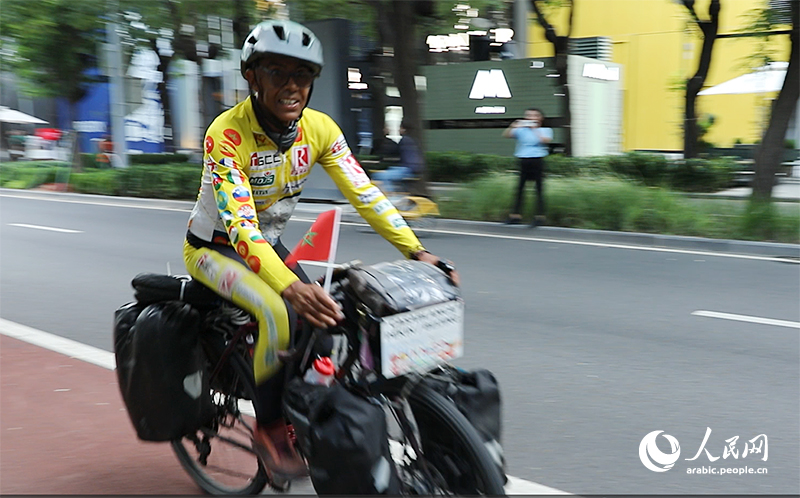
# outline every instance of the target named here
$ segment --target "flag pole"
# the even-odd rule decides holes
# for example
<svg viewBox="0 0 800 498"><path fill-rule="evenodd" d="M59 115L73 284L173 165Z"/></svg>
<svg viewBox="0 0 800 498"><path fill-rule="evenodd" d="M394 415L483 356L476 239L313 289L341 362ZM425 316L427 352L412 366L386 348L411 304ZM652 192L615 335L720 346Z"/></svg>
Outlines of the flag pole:
<svg viewBox="0 0 800 498"><path fill-rule="evenodd" d="M331 241L331 245L327 263L325 279L323 287L326 293L329 293L331 284L333 268L334 268L339 236L340 223L342 208L337 206L335 208L333 233Z"/></svg>

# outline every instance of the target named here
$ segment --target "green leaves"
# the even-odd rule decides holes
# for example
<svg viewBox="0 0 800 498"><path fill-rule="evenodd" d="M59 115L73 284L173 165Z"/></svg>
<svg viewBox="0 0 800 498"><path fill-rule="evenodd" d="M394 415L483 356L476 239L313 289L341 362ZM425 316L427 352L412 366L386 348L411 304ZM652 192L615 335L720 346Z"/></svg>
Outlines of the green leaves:
<svg viewBox="0 0 800 498"><path fill-rule="evenodd" d="M74 103L84 96L87 85L96 79L85 74L86 70L97 65L97 45L105 36L103 19L97 14L104 12L105 2L100 0L45 0L34 2L23 0L3 0L3 7L0 11L0 31L11 40L10 44L4 44L4 48L9 47L16 51L16 56L5 58L3 62L9 65L21 80L23 88L31 95L55 97L64 97Z"/></svg>

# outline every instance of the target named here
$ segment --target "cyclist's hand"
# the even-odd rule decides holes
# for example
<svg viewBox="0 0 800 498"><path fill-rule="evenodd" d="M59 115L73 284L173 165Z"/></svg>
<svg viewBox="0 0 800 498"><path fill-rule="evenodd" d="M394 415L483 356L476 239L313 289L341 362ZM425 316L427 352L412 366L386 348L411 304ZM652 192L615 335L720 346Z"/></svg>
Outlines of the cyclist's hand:
<svg viewBox="0 0 800 498"><path fill-rule="evenodd" d="M319 328L324 328L335 326L338 322L344 318L339 305L333 298L325 292L323 288L316 284L306 284L300 281L296 281L284 290L282 295L292 306L295 311L307 320L313 326Z"/></svg>
<svg viewBox="0 0 800 498"><path fill-rule="evenodd" d="M427 252L419 252L416 257L419 261L423 261L431 264L438 267L438 263L442 259L432 254ZM454 266L451 262L444 260L452 267L451 271L447 272L449 277L456 286L460 286L460 277Z"/></svg>

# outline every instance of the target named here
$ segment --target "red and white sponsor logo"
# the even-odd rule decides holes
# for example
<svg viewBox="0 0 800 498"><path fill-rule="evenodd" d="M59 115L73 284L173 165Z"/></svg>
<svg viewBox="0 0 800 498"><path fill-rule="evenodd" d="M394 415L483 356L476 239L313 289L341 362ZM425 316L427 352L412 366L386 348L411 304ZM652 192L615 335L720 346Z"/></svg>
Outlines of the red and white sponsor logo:
<svg viewBox="0 0 800 498"><path fill-rule="evenodd" d="M355 158L352 153L349 152L344 156L336 160L338 164L347 177L355 187L360 187L369 183L371 181Z"/></svg>
<svg viewBox="0 0 800 498"><path fill-rule="evenodd" d="M239 275L236 271L228 269L222 274L218 283L218 289L219 293L225 297L230 298L232 294L232 292L234 285L239 279Z"/></svg>
<svg viewBox="0 0 800 498"><path fill-rule="evenodd" d="M235 130L230 128L223 131L223 135L231 142L236 146L240 145L242 141L239 133Z"/></svg>
<svg viewBox="0 0 800 498"><path fill-rule="evenodd" d="M308 172L310 167L309 149L309 145L304 145L298 146L292 148L292 158L293 156L291 175L295 176L304 174Z"/></svg>
<svg viewBox="0 0 800 498"><path fill-rule="evenodd" d="M212 151L214 147L214 141L212 137L211 136L207 136L205 140L205 150L206 154L210 154Z"/></svg>
<svg viewBox="0 0 800 498"><path fill-rule="evenodd" d="M344 136L340 135L336 140L330 147L330 151L333 156L335 156L344 151L348 149L348 145L347 144Z"/></svg>

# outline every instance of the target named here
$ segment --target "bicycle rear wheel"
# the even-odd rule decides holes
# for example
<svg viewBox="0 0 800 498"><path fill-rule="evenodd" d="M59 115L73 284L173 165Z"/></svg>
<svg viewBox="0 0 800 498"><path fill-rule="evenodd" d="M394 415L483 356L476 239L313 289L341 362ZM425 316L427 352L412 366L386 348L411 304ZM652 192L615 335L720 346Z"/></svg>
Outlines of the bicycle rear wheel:
<svg viewBox="0 0 800 498"><path fill-rule="evenodd" d="M415 387L407 398L417 429L422 452L421 456L415 455L407 440L402 440L405 436L391 437L392 453L407 494L446 495L504 495L503 479L494 461L486 449L480 436L469 422L450 401L423 384ZM396 400L400 390L394 389L386 395Z"/></svg>
<svg viewBox="0 0 800 498"><path fill-rule="evenodd" d="M193 434L171 442L174 451L182 466L204 492L214 495L252 495L260 493L268 482L267 474L252 447L252 435L256 423L254 410L248 400L255 399L255 385L251 367L242 355L233 352L227 360L217 379L211 380L212 396L217 415L212 423ZM220 349L209 347L209 357L219 358ZM212 360L211 365L217 364Z"/></svg>

